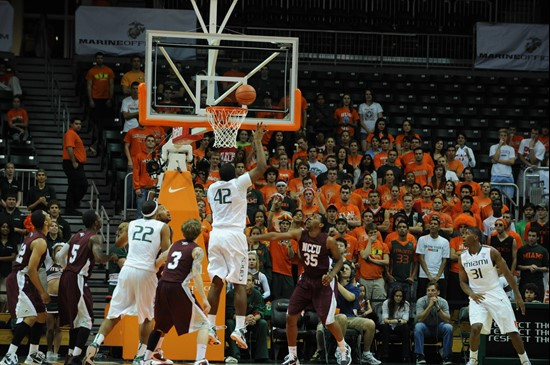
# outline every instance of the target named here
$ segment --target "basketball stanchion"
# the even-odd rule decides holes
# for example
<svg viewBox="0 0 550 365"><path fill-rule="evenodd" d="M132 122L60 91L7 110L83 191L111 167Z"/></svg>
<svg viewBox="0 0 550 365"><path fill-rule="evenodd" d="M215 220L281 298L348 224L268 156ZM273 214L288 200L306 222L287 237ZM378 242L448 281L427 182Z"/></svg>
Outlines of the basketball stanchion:
<svg viewBox="0 0 550 365"><path fill-rule="evenodd" d="M206 113L209 122L214 132L215 139L214 144L214 148L229 147L236 147L236 140L238 131L248 112L248 108L220 106L211 106L206 108Z"/></svg>

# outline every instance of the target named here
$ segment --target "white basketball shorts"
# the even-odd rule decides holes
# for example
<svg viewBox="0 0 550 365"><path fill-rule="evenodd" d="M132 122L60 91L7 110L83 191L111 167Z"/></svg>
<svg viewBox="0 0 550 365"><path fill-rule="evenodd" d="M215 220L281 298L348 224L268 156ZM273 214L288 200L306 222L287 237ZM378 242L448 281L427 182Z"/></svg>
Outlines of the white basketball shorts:
<svg viewBox="0 0 550 365"><path fill-rule="evenodd" d="M230 283L246 285L248 269L248 245L245 234L241 231L228 229L213 229L210 234L208 252L208 272L211 280L216 276Z"/></svg>
<svg viewBox="0 0 550 365"><path fill-rule="evenodd" d="M503 289L497 288L483 294L484 300L479 304L470 299L469 306L469 316L471 324L480 323L483 325L481 332L483 334L489 334L492 326L492 320L494 320L503 334L514 332L518 332L515 319L515 315L510 301Z"/></svg>

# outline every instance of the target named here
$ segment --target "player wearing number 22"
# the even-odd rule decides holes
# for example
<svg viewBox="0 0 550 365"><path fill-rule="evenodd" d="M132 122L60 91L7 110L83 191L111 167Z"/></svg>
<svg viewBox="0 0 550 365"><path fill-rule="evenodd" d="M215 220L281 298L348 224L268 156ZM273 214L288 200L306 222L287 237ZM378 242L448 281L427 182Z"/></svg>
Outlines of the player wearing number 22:
<svg viewBox="0 0 550 365"><path fill-rule="evenodd" d="M128 252L126 260L119 274L118 283L113 293L108 313L92 343L87 347L84 365L94 365L93 361L99 350L99 346L103 343L104 339L119 321L122 315L135 315L136 309L138 318L140 341L137 354L132 363L136 365L142 362L147 348L147 342L153 326L155 295L158 281L157 276L158 268L163 265L170 245L170 230L168 225L158 220L158 204L154 201L146 201L142 207L143 218L132 221L129 224L127 232L120 235L115 243L116 247L121 247L128 243ZM157 355L162 357L162 353Z"/></svg>
<svg viewBox="0 0 550 365"><path fill-rule="evenodd" d="M349 365L351 361L351 349L345 342L340 326L335 321L335 313L337 304L335 290L337 283L334 279L343 265L343 259L338 249L335 239L322 232L323 225L322 218L319 214L314 214L305 221L306 230L296 229L279 233L272 232L253 237L257 240L286 240L293 239L298 241L299 257L304 265L304 271L297 283L290 299L286 318L287 340L289 348L289 355L285 358L284 365L298 365L297 349L296 345L297 339L297 324L302 312L312 306L318 315L321 321L329 330L335 338L338 344L337 359L339 365ZM335 264L331 265L334 259Z"/></svg>
<svg viewBox="0 0 550 365"><path fill-rule="evenodd" d="M209 344L221 344L216 333L216 318L221 292L225 281L234 284L234 303L236 315L236 327L230 336L240 348L247 349L245 334L246 330L245 319L247 307L247 297L246 288L248 268L248 246L244 230L246 225L247 201L247 188L256 182L258 178L264 174L267 166L261 142L265 132L262 125L258 124L254 133L254 148L256 152L257 167L237 178L235 168L231 163L223 163L220 168L220 181L215 182L208 188L207 197L212 210L213 222L209 240L208 255L209 262L208 271L211 281L211 286L208 296L208 300L211 306L208 318L211 326L209 332Z"/></svg>
<svg viewBox="0 0 550 365"><path fill-rule="evenodd" d="M476 227L468 227L464 236L464 245L467 249L459 256L459 274L461 289L470 297L469 316L471 326L470 339L470 359L467 365L478 365L478 350L480 342L480 334L490 334L493 319L497 323L501 333L505 333L510 337L512 344L517 352L522 365L530 365L530 361L525 351L524 344L518 330L513 310L510 302L499 281L498 268L501 272L514 292L517 309L521 310L522 314L525 314L525 306L515 280L500 253L493 247L481 245L482 232Z"/></svg>
<svg viewBox="0 0 550 365"><path fill-rule="evenodd" d="M69 325L70 329L69 352L71 356L69 364L77 365L82 364L82 353L93 324L93 305L92 296L87 283L95 263L103 264L109 260L110 256L103 254L103 239L98 233L102 226L102 220L94 210L88 210L81 217L86 228L76 233L58 254L63 261L67 260L67 264L60 278L59 293L58 298L59 302L60 326Z"/></svg>

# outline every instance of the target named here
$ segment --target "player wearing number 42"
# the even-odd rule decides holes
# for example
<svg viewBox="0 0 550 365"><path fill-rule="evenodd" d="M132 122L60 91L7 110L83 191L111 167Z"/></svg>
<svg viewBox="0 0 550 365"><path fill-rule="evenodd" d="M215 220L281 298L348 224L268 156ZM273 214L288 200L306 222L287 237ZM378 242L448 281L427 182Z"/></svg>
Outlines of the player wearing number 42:
<svg viewBox="0 0 550 365"><path fill-rule="evenodd" d="M59 262L68 262L60 278L59 293L60 326L70 325L70 342L69 353L71 357L68 364L77 365L82 364L82 353L93 324L93 305L91 292L87 284L95 262L102 264L110 260L111 256L103 254L103 243L102 236L98 233L102 226L102 220L94 210L87 210L82 217L85 228L75 234L56 256Z"/></svg>
<svg viewBox="0 0 550 365"><path fill-rule="evenodd" d="M221 291L226 281L234 285L234 304L236 315L236 327L230 336L241 349L248 349L245 336L246 329L245 318L247 307L247 297L246 288L248 268L248 246L244 230L246 225L247 205L247 188L257 181L264 173L267 168L265 157L261 141L266 131L260 122L256 127L253 137L257 164L255 168L237 178L235 168L231 163L221 164L219 171L221 180L214 183L208 189L207 196L211 207L213 219L209 242L208 255L209 262L208 271L211 281L211 285L208 298L211 308L208 317L210 323L209 338L209 344L221 344L216 333L216 319Z"/></svg>
<svg viewBox="0 0 550 365"><path fill-rule="evenodd" d="M476 227L467 227L464 237L464 245L467 249L459 256L459 274L461 289L470 297L469 310L469 317L471 326L470 339L470 359L467 365L478 365L478 352L480 341L480 334L490 334L493 319L498 326L501 333L505 333L510 337L512 344L517 352L522 365L530 365L530 361L525 351L524 344L517 328L515 317L511 304L499 281L497 266L514 292L517 308L525 315L525 306L515 280L500 253L493 247L481 245L482 232Z"/></svg>
<svg viewBox="0 0 550 365"><path fill-rule="evenodd" d="M122 247L128 242L128 252L126 260L120 272L117 285L113 293L108 313L92 343L87 348L83 365L92 365L101 345L106 337L120 320L122 316L134 314L137 308L140 339L137 354L132 364L138 365L144 358L147 347L147 342L153 325L154 311L154 301L157 284L157 272L159 267L163 265L170 245L170 229L168 225L158 220L158 204L154 201L146 201L142 208L143 218L131 221L128 226L128 231L119 236L115 243L116 247ZM154 355L158 360L166 361L160 352Z"/></svg>

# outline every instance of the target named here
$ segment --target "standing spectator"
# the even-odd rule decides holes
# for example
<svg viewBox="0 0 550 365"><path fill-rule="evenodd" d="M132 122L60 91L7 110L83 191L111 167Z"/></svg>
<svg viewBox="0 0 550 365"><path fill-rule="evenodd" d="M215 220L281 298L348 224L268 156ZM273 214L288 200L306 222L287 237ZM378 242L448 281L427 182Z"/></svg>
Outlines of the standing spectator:
<svg viewBox="0 0 550 365"><path fill-rule="evenodd" d="M529 191L530 185L523 187L523 178L525 169L529 168L534 169L540 167L545 157L545 153L546 151L543 143L538 140L540 131L539 127L535 126L531 128L531 137L522 140L519 147L518 156L522 166L518 179L518 186L521 195L524 190ZM527 184L534 179L532 178L526 180ZM534 178L537 182L540 179L536 177ZM531 174L536 173L536 171L531 171Z"/></svg>
<svg viewBox="0 0 550 365"><path fill-rule="evenodd" d="M517 127L513 125L512 125L508 128L507 132L508 130L507 144L512 147L513 147L514 150L516 155L518 154L521 141L524 139L522 135L517 134Z"/></svg>
<svg viewBox="0 0 550 365"><path fill-rule="evenodd" d="M528 242L528 233L532 230L539 232L539 237L541 245L548 250L550 246L549 244L550 238L550 232L548 216L548 201L546 200L538 204L536 208L536 220L532 222L527 223L525 227L524 236L524 241Z"/></svg>
<svg viewBox="0 0 550 365"><path fill-rule="evenodd" d="M97 139L91 138L97 144L102 138L103 125L112 114L112 101L114 93L114 80L115 76L113 70L109 67L103 64L104 60L104 54L98 51L95 55L95 65L88 71L86 76L87 86L87 92L90 110L90 122L92 123L93 129Z"/></svg>
<svg viewBox="0 0 550 365"><path fill-rule="evenodd" d="M448 240L439 235L440 225L439 217L434 216L430 219L429 226L429 235L420 237L417 244L416 252L418 256L421 270L419 274L418 293L424 293L429 287L429 283L438 283L438 296L440 287L444 298L446 294L447 281L444 272L447 261L450 256L450 245Z"/></svg>
<svg viewBox="0 0 550 365"><path fill-rule="evenodd" d="M491 183L514 183L514 178L512 172L512 166L515 164L516 156L514 149L507 144L508 136L508 131L505 129L499 129L499 143L491 146L490 148L489 157L491 157L492 166L491 173ZM514 189L510 186L499 187L499 189L511 198L514 196Z"/></svg>
<svg viewBox="0 0 550 365"><path fill-rule="evenodd" d="M71 215L80 215L77 209L88 188L88 183L84 169L84 165L86 162L86 150L96 152L90 147L85 148L83 142L78 133L82 127L82 122L80 118L73 118L67 131L64 136L63 147L63 169L68 179L68 185L66 199L66 214Z"/></svg>
<svg viewBox="0 0 550 365"><path fill-rule="evenodd" d="M4 211L0 213L0 220L9 220L13 227L14 232L18 237L18 243L22 242L23 238L27 233L24 225L24 221L27 216L19 210L16 205L16 196L13 192L9 192L6 197L6 205Z"/></svg>
<svg viewBox="0 0 550 365"><path fill-rule="evenodd" d="M385 270L389 264L389 251L387 246L380 240L378 240L378 231L375 223L370 223L365 228L368 238L367 242L362 242L359 247L359 265L360 271L359 282L366 287L367 293L367 297L372 300L382 300L386 299L385 283L383 276Z"/></svg>
<svg viewBox="0 0 550 365"><path fill-rule="evenodd" d="M408 325L410 309L410 305L406 299L406 294L400 286L396 286L391 290L389 298L384 301L382 305L382 318L380 318L381 325L379 326L382 337L382 348L379 357L383 361L387 361L389 357L389 337L390 333L394 333L398 335L401 343L401 358L403 363L408 363L410 356L410 330Z"/></svg>
<svg viewBox="0 0 550 365"><path fill-rule="evenodd" d="M128 166L128 170L132 170L134 165L134 161L139 153L145 150L145 139L150 135L154 135L154 131L150 128L146 127L138 123L138 127L130 129L124 138L124 152L127 159Z"/></svg>
<svg viewBox="0 0 550 365"><path fill-rule="evenodd" d="M431 152L431 156L433 160L434 161L438 161L440 157L444 157L443 151L444 149L444 141L441 139L437 139L433 145L432 151ZM413 142L412 138L411 140L411 144Z"/></svg>
<svg viewBox="0 0 550 365"><path fill-rule="evenodd" d="M394 138L388 131L388 127L386 122L386 118L382 117L378 118L375 124L373 132L370 133L367 137L367 147L370 144L373 137L377 137L381 142L382 137L388 137L388 138L390 142L390 149L392 149L393 148Z"/></svg>
<svg viewBox="0 0 550 365"><path fill-rule="evenodd" d="M492 215L483 220L483 232L486 237L487 238L491 236L493 232L497 229L495 227L495 223L498 219L502 219L503 205L502 200L498 199L493 200L491 205L492 207Z"/></svg>
<svg viewBox="0 0 550 365"><path fill-rule="evenodd" d="M427 185L430 179L433 174L433 167L428 164L424 162L424 153L421 147L417 147L414 151L414 163L405 166L405 170L404 173L406 174L410 172L414 173L415 178L415 182L423 186Z"/></svg>
<svg viewBox="0 0 550 365"><path fill-rule="evenodd" d="M465 168L469 167L474 168L476 164L475 156L473 151L470 147L466 146L466 137L464 133L458 133L457 137L456 152L455 159L461 162Z"/></svg>
<svg viewBox="0 0 550 365"><path fill-rule="evenodd" d="M418 260L416 254L416 239L409 234L409 230L408 223L404 220L398 222L396 226L398 235L395 239L388 242L389 256L390 260L389 269L386 277L389 283L389 291L394 292L395 288L399 288L403 297L403 300L407 299L412 301L414 297L413 292L413 285L418 272ZM390 296L390 301L393 296Z"/></svg>
<svg viewBox="0 0 550 365"><path fill-rule="evenodd" d="M294 283L292 273L292 263L298 248L298 242L292 239L282 240L272 241L269 246L269 251L271 255L272 269L272 277L271 292L273 298L282 298L289 299L294 289ZM280 232L289 232L291 225L291 221L289 216L283 215L279 223Z"/></svg>
<svg viewBox="0 0 550 365"><path fill-rule="evenodd" d="M66 220L60 216L61 207L59 201L53 199L49 201L48 207L48 211L52 220L52 222L56 222L59 228L62 232L62 236L64 237L66 241L71 237L72 233L70 224Z"/></svg>
<svg viewBox="0 0 550 365"><path fill-rule="evenodd" d="M373 100L373 94L372 90L368 89L365 92L365 102L359 105L359 109L358 111L360 118L360 126L361 124L360 135L361 147L362 151L366 151L367 147L367 136L374 131L375 124L378 119L383 117L383 109L381 105Z"/></svg>
<svg viewBox="0 0 550 365"><path fill-rule="evenodd" d="M15 259L18 251L17 246L19 242L14 236L13 227L10 221L6 219L2 219L0 222L0 313L5 313L7 308L6 281L7 276L12 272L12 263Z"/></svg>
<svg viewBox="0 0 550 365"><path fill-rule="evenodd" d="M517 253L517 268L520 273L520 280L519 284L520 288L520 293L524 293L526 284L531 283L536 284L538 289L537 296L542 299L545 290L544 281L544 274L549 272L549 253L547 249L539 245L539 232L535 230L528 231L528 240L527 244L520 247Z"/></svg>
<svg viewBox="0 0 550 365"><path fill-rule="evenodd" d="M446 151L446 158L447 164L446 169L455 172L458 178L461 178L464 167L463 163L457 159L456 158L456 148L453 146L449 146Z"/></svg>
<svg viewBox="0 0 550 365"><path fill-rule="evenodd" d="M330 136L334 135L333 125L332 120L333 115L332 114L331 109L326 103L325 97L323 93L318 93L317 96L316 103L312 104L311 108L310 115L311 122L310 122L308 134L311 135L313 131L318 132L322 132L326 134L324 135Z"/></svg>
<svg viewBox="0 0 550 365"><path fill-rule="evenodd" d="M12 107L7 113L8 133L11 137L13 141L22 142L27 140L29 134L28 130L28 126L29 120L27 112L21 105L21 100L20 96L15 96L12 100Z"/></svg>
<svg viewBox="0 0 550 365"><path fill-rule="evenodd" d="M15 165L11 162L5 163L4 176L0 178L0 186L1 198L0 203L5 209L6 205L6 201L8 193L13 193L16 197L16 206L18 207L21 205L23 196L20 182L15 177Z"/></svg>
<svg viewBox="0 0 550 365"><path fill-rule="evenodd" d="M14 73L8 71L6 63L0 61L0 90L11 91L14 96L22 95L22 91L18 77L16 77Z"/></svg>
<svg viewBox="0 0 550 365"><path fill-rule="evenodd" d="M535 222L537 219L535 212L536 208L534 204L528 202L524 205L523 209L523 213L524 219L520 221L515 224L517 234L522 238L522 241L517 243L526 242L523 238L526 226L529 223Z"/></svg>
<svg viewBox="0 0 550 365"><path fill-rule="evenodd" d="M138 107L138 90L139 82L133 82L130 87L130 95L123 99L121 107L121 113L124 120L124 124L122 132L124 134L130 130L139 126L138 119L139 114Z"/></svg>
<svg viewBox="0 0 550 365"><path fill-rule="evenodd" d="M393 171L395 182L400 185L404 178L403 171L401 168L401 163L398 159L398 154L396 150L392 149L387 152L387 158L384 164L377 168L377 184L379 187L382 183L382 177L386 176L386 171L390 170Z"/></svg>
<svg viewBox="0 0 550 365"><path fill-rule="evenodd" d="M51 199L56 199L56 195L54 187L46 184L47 178L46 171L43 169L37 169L36 175L37 185L31 187L27 194L27 209L32 212L37 209L40 209L46 211L48 210L48 204Z"/></svg>
<svg viewBox="0 0 550 365"><path fill-rule="evenodd" d="M314 147L309 147L308 152L308 157L309 171L316 177L323 173L327 171L327 167L322 163L318 161L318 155L317 148L313 146Z"/></svg>
<svg viewBox="0 0 550 365"><path fill-rule="evenodd" d="M453 329L451 321L448 302L443 298L439 296L440 292L437 282L430 282L426 288L426 295L418 299L416 303L416 323L414 329L414 351L417 357L416 364L426 364L424 353L424 341L426 337L442 338L442 349L441 354L443 358L442 365L452 365L452 359Z"/></svg>
<svg viewBox="0 0 550 365"><path fill-rule="evenodd" d="M412 122L409 118L405 118L402 123L402 133L395 137L395 147L399 154L403 154L402 153L404 149L402 148L404 140L406 137L410 141L413 137L418 139L420 140L421 139L419 135L413 131L413 126Z"/></svg>
<svg viewBox="0 0 550 365"><path fill-rule="evenodd" d="M157 179L152 178L147 171L147 164L154 159L155 143L155 137L152 135L148 135L145 139L145 150L138 153L135 157L132 178L134 191L136 195L136 211L137 215L136 219L142 218L142 214L141 209L145 201L148 200L149 193L156 191Z"/></svg>
<svg viewBox="0 0 550 365"><path fill-rule="evenodd" d="M141 71L141 58L138 54L131 57L131 70L125 73L122 78L121 81L122 90L124 95L131 95L132 89L134 82L137 82L137 84L145 82L145 75L143 71Z"/></svg>
<svg viewBox="0 0 550 365"><path fill-rule="evenodd" d="M336 122L337 130L337 134L341 135L343 131L348 131L351 137L353 136L360 120L359 115L354 107L349 94L344 94L341 102L341 106L334 111L334 118Z"/></svg>

